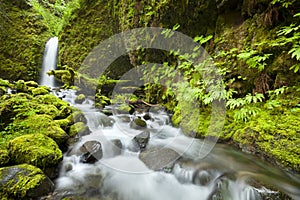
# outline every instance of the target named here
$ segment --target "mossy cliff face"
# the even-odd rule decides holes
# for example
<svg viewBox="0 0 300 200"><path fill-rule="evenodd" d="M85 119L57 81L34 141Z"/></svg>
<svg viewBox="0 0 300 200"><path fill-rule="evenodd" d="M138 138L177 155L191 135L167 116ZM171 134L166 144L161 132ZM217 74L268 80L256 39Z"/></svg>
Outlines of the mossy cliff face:
<svg viewBox="0 0 300 200"><path fill-rule="evenodd" d="M80 68L83 61L88 54L95 47L102 41L107 38L114 34L112 30L114 22L110 15L107 2L101 0L92 2L87 0L84 0L82 4L81 8L74 13L74 19L70 21L68 25L64 28L62 33L59 37L60 44L59 59L59 65L63 66L66 65L76 70Z"/></svg>
<svg viewBox="0 0 300 200"><path fill-rule="evenodd" d="M38 15L27 5L25 0L17 1L2 0L0 7L0 35L1 39L0 44L0 58L1 62L0 73L0 77L11 80L16 80L20 79L29 80L37 80L42 60L43 52L45 43L51 37L46 31L46 27L43 25L41 17Z"/></svg>

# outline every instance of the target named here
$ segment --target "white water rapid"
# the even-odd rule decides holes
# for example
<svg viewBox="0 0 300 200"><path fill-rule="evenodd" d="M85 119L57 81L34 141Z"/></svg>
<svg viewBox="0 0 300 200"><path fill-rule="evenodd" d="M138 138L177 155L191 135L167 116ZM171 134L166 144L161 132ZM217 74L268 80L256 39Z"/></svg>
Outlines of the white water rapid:
<svg viewBox="0 0 300 200"><path fill-rule="evenodd" d="M40 80L39 84L42 85L50 87L55 87L55 77L51 75L50 77L46 72L57 69L56 68L57 61L58 45L58 39L57 37L53 37L49 39L45 46L44 55L42 66L42 71L40 75Z"/></svg>
<svg viewBox="0 0 300 200"><path fill-rule="evenodd" d="M74 100L76 98L75 91L69 90L56 91L56 95L83 111L90 129L91 133L80 138L64 156L61 167L59 177L56 181L56 193L60 198L70 196L82 196L86 199L141 200L247 200L282 199L282 195L296 199L300 199L300 183L299 179L258 160L258 159L232 149L224 145L217 145L214 149L205 159L199 160L192 159L203 144L202 141L184 136L179 129L171 126L167 113L160 110L151 110L147 113L136 112L132 114L118 114L107 116L98 110L94 108L93 101L87 99L83 104L76 104ZM83 162L82 148L89 140L94 142L93 150L101 145L100 150L104 154L91 163ZM142 150L136 148L133 138L146 130L150 132L150 139ZM145 119L148 128L141 130L134 129L130 124L135 118ZM157 152L156 157L141 158L147 156L147 152L156 148ZM265 188L264 184L279 189L282 193ZM165 163L161 169L153 169L161 164ZM174 157L168 160L167 155ZM178 158L174 152L178 152Z"/></svg>

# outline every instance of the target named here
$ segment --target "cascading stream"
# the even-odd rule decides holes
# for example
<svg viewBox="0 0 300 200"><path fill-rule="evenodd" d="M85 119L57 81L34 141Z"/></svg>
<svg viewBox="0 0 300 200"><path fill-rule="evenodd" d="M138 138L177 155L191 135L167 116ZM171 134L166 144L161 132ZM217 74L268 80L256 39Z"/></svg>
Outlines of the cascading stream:
<svg viewBox="0 0 300 200"><path fill-rule="evenodd" d="M58 39L57 37L53 37L49 39L45 46L44 55L42 66L42 71L40 76L40 80L39 84L42 85L47 86L52 88L55 87L55 78L54 76L50 76L46 73L49 71L57 69L56 68L57 61L58 47Z"/></svg>
<svg viewBox="0 0 300 200"><path fill-rule="evenodd" d="M187 137L177 128L172 127L168 122L168 115L162 111L155 111L147 113L149 119L145 120L147 124L147 130L151 133L145 149L141 152L134 144L134 138L142 132L147 136L144 129L140 130L134 129L130 124L136 118L145 118L145 113L123 114L116 114L109 117L94 108L93 101L87 100L82 104L75 104L74 100L76 96L73 90L62 90L55 95L62 97L71 104L83 111L91 131L89 135L82 136L64 156L59 177L56 181L56 192L66 195L80 195L97 199L106 198L120 200L203 200L209 199L214 200L244 200L281 199L281 194L264 187L262 183L271 185L295 199L300 199L300 184L299 179L279 170L248 155L230 148L224 145L217 145L211 153L204 159L195 161L197 150L203 145L202 141ZM80 151L86 142L100 143L102 153L98 160L92 163L84 163ZM183 156L171 165L167 165L160 170L155 170L156 164L166 160L165 155L173 156L176 152ZM154 159L146 161L141 158L145 151L163 147L164 151L160 150ZM191 146L191 140L195 140Z"/></svg>

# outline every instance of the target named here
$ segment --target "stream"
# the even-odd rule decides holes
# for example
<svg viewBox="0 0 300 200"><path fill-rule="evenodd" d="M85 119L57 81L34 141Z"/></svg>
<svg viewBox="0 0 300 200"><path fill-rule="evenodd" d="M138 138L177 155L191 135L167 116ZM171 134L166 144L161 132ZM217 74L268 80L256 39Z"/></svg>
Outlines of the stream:
<svg viewBox="0 0 300 200"><path fill-rule="evenodd" d="M73 90L66 90L55 88L54 78L45 73L50 70L55 70L58 45L58 40L54 36L46 44L40 84L51 87L54 95L68 102L74 107L82 111L84 115L81 120L86 122L88 129L78 135L64 155L60 168L59 176L55 181L56 188L53 199L60 199L64 197L81 196L88 199L141 200L227 200L300 199L300 177L283 171L253 156L234 149L227 145L216 144L211 152L205 157L199 160L199 151L211 148L203 140L197 139L184 135L180 128L173 127L170 121L170 116L161 108L136 109L132 114L121 112L118 105L107 106L102 110L96 109L93 100L86 98L82 103L76 103L77 93Z"/></svg>
<svg viewBox="0 0 300 200"><path fill-rule="evenodd" d="M287 196L293 199L300 199L300 181L299 177L284 172L252 156L236 150L226 145L217 144L211 153L203 159L197 159L197 150L205 145L201 140L188 137L183 134L179 128L172 127L168 114L162 109L151 109L147 112L140 112L136 110L133 114L124 114L114 111L119 110L117 106L106 107L105 110L109 110L114 114L109 117L94 107L94 102L88 98L81 104L75 104L76 92L72 90L59 90L54 93L83 112L87 120L87 124L91 133L80 137L64 156L60 170L60 174L56 181L56 191L63 196L84 196L91 199L146 200L203 200L207 199L216 200L222 199L231 200L289 199ZM131 124L136 118L146 121L146 128L136 127ZM84 146L89 152L83 151Z"/></svg>

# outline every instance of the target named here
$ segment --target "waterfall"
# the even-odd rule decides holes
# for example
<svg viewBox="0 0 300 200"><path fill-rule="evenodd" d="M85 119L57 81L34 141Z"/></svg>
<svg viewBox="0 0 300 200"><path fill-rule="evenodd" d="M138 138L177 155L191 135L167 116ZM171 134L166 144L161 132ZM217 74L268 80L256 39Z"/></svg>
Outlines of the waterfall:
<svg viewBox="0 0 300 200"><path fill-rule="evenodd" d="M42 85L50 87L54 87L55 85L55 78L54 76L50 76L46 73L49 71L57 69L56 68L57 59L58 47L58 38L56 37L51 37L46 44L44 52L44 56L42 66L42 72L40 76L40 80L39 84Z"/></svg>

